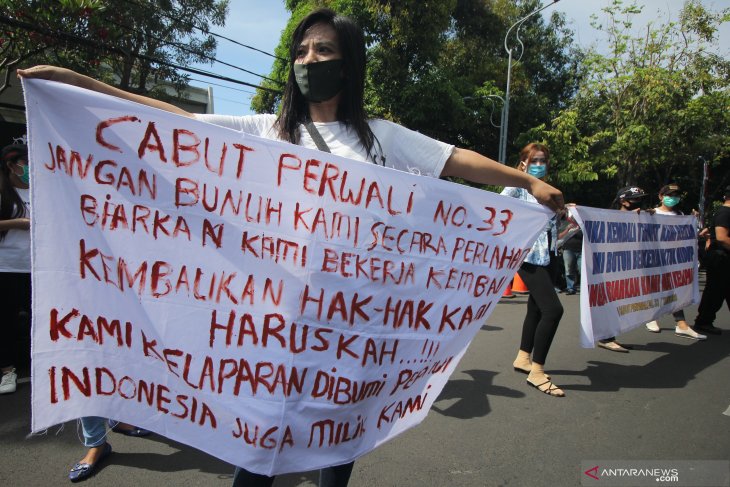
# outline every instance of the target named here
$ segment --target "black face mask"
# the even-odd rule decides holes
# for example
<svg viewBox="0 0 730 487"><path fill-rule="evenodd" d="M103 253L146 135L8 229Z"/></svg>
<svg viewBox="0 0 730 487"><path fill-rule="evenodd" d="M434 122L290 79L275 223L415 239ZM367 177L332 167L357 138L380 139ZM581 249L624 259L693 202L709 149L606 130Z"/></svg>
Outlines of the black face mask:
<svg viewBox="0 0 730 487"><path fill-rule="evenodd" d="M303 96L310 102L320 102L328 100L337 95L341 90L344 83L342 75L343 60L337 59L307 64L294 64L293 66L296 82Z"/></svg>
<svg viewBox="0 0 730 487"><path fill-rule="evenodd" d="M641 203L639 202L634 201L630 201L626 200L627 206L624 206L625 208L629 210L633 210L637 209L641 207Z"/></svg>

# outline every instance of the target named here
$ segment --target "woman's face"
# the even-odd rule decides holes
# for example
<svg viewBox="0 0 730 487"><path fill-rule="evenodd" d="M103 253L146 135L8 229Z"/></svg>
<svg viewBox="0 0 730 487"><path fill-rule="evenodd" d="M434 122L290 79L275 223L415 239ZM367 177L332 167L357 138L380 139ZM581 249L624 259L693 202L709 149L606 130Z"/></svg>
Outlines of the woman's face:
<svg viewBox="0 0 730 487"><path fill-rule="evenodd" d="M545 176L547 172L548 164L547 157L543 151L535 151L527 161L522 161L522 170L536 177L541 178Z"/></svg>
<svg viewBox="0 0 730 487"><path fill-rule="evenodd" d="M330 60L341 59L342 55L340 49L336 32L330 24L324 23L316 23L307 29L301 42L297 48L295 64L307 64Z"/></svg>
<svg viewBox="0 0 730 487"><path fill-rule="evenodd" d="M672 208L677 205L678 205L681 200L681 194L676 191L672 191L663 194L659 194L659 198L662 205L668 208Z"/></svg>

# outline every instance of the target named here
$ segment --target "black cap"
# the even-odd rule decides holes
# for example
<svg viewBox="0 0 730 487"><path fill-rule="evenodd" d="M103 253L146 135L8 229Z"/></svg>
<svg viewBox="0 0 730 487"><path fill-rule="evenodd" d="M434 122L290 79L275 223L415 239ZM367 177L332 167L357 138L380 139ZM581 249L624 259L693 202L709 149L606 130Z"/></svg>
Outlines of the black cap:
<svg viewBox="0 0 730 487"><path fill-rule="evenodd" d="M672 193L679 193L680 191L680 187L676 184L669 184L662 187L659 192L660 195L666 195Z"/></svg>
<svg viewBox="0 0 730 487"><path fill-rule="evenodd" d="M4 162L2 163L14 162L19 159L27 160L28 154L27 146L23 144L12 144L3 148L0 154L0 159Z"/></svg>
<svg viewBox="0 0 730 487"><path fill-rule="evenodd" d="M635 186L629 186L619 190L616 196L616 200L624 200L638 198L647 196L643 189Z"/></svg>

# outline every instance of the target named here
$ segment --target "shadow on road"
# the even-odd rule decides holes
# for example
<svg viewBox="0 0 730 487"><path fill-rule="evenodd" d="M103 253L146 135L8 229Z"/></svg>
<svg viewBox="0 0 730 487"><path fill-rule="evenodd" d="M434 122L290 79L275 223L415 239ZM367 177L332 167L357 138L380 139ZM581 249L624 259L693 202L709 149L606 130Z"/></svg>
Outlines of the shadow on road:
<svg viewBox="0 0 730 487"><path fill-rule="evenodd" d="M626 388L662 389L683 388L699 373L730 355L730 335L726 334L722 336L712 336L705 341L686 344L663 342L656 342L645 345L635 345L630 354L639 354L645 351L664 354L656 359L644 365L625 365L597 360L589 361L582 371L568 370L553 370L554 375L569 376L582 376L589 379L590 384L572 384L561 382L561 387L566 390L605 391L616 391ZM596 349L596 353L612 353L612 352Z"/></svg>
<svg viewBox="0 0 730 487"><path fill-rule="evenodd" d="M447 416L459 419L468 419L486 416L491 410L489 402L489 396L501 396L515 398L525 397L524 393L510 388L494 385L493 380L497 373L485 370L468 370L463 372L471 377L471 379L451 379L446 385L432 407L432 411ZM445 408L439 407L439 402L447 401L457 399L455 403Z"/></svg>
<svg viewBox="0 0 730 487"><path fill-rule="evenodd" d="M176 472L182 469L189 469L202 472L217 474L219 478L232 478L234 467L205 453L180 443L168 439L162 436L154 434L139 441L152 441L166 445L177 451L167 454L155 453L147 451L143 453L115 453L113 457L113 464L140 469L161 472ZM114 439L110 436L110 441Z"/></svg>

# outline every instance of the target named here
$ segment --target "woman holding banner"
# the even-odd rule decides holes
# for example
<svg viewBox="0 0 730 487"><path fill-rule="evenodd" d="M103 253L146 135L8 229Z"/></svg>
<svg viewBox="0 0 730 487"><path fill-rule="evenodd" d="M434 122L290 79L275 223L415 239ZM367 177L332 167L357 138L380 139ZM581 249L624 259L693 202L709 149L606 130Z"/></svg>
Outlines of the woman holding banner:
<svg viewBox="0 0 730 487"><path fill-rule="evenodd" d="M660 206L655 209L655 214L664 215L677 215L682 214L675 210L676 206L681 202L681 192L678 184L669 184L661 188L659 192ZM698 333L690 327L686 321L683 310L679 310L672 313L674 319L676 323L675 330L675 334L680 337L698 340L705 340L707 336ZM646 328L650 331L656 333L660 332L658 321L654 320L646 324Z"/></svg>
<svg viewBox="0 0 730 487"><path fill-rule="evenodd" d="M544 370L544 366L548 352L563 313L563 308L555 290L549 268L551 251L557 243L556 223L552 219L545 231L541 233L518 272L530 291L526 314L523 324L521 343L513 366L515 370L528 374L527 383L544 393L554 397L565 397L564 391L554 384ZM546 177L549 166L549 150L545 145L532 143L523 148L520 153L520 161L517 168L521 171L540 179ZM527 201L535 202L535 198L524 189L517 187L506 187L501 194Z"/></svg>
<svg viewBox="0 0 730 487"><path fill-rule="evenodd" d="M319 9L307 15L293 31L290 53L290 71L283 95L280 114L243 116L194 115L170 104L123 91L69 70L51 66L39 66L18 72L21 77L41 78L67 83L233 129L240 132L315 148L360 161L367 161L401 170L434 177L452 176L483 184L510 185L530 194L539 202L556 211L564 208L562 193L539 178L500 164L477 153L440 142L392 122L368 119L364 107L366 52L363 32L352 20L327 9ZM321 470L320 485L347 486L353 462ZM234 485L261 486L273 484L274 478L252 473L238 468L234 478Z"/></svg>
<svg viewBox="0 0 730 487"><path fill-rule="evenodd" d="M182 115L233 128L245 133L289 142L312 148L323 148L315 140L323 138L332 153L353 159L371 162L434 177L458 177L480 184L509 185L525 189L540 203L555 211L564 209L563 195L560 191L539 179L501 164L475 152L440 142L394 123L383 120L367 119L363 102L366 54L363 32L352 20L322 8L306 16L294 31L290 54L291 69L284 91L280 115L227 116L192 114L171 104L121 90L65 68L44 65L17 71L20 77L45 79L66 83Z"/></svg>

